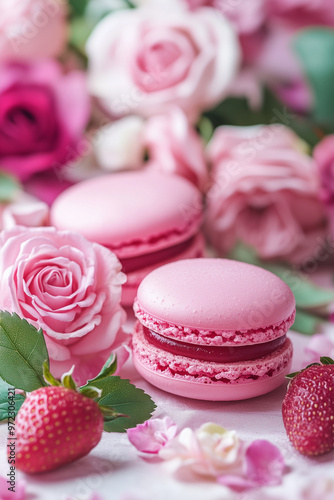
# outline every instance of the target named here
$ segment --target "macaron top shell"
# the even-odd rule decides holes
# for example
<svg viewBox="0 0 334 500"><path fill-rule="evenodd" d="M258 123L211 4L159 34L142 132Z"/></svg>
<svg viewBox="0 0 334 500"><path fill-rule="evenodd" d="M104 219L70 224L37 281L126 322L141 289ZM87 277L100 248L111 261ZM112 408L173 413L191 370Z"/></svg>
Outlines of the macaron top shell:
<svg viewBox="0 0 334 500"><path fill-rule="evenodd" d="M277 276L259 267L226 259L202 258L178 261L158 268L145 277L139 286L135 308L136 315L143 324L149 327L156 323L158 327L154 330L163 334L163 329L168 330L168 325L173 325L189 333L192 329L205 334L219 331L242 332L254 332L255 336L252 342L268 341L266 337L259 339L258 332L262 329L283 324L281 330L271 338L284 334L293 321L295 310L295 300L291 289ZM171 336L178 337L170 328Z"/></svg>
<svg viewBox="0 0 334 500"><path fill-rule="evenodd" d="M118 257L126 257L148 253L177 244L194 235L197 231L201 222L202 210L201 196L198 190L188 181L180 177L145 170L137 172L127 172L98 177L77 184L63 192L56 200L51 209L51 223L60 229L66 229L80 232L88 239L109 247L117 253Z"/></svg>

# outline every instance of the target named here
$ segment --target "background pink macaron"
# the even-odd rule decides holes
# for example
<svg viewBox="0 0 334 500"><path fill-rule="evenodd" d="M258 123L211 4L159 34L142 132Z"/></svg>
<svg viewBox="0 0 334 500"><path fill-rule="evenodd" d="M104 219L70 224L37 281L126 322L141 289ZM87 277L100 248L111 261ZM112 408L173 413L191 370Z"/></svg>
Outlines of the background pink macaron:
<svg viewBox="0 0 334 500"><path fill-rule="evenodd" d="M292 345L286 334L295 320L295 300L290 288L278 277L261 268L232 260L211 258L183 260L165 265L151 272L140 284L134 310L138 320L135 326L133 342L135 366L144 378L161 389L175 394L203 400L234 400L245 399L267 393L279 386L290 369L292 357Z"/></svg>
<svg viewBox="0 0 334 500"><path fill-rule="evenodd" d="M145 171L114 174L94 178L73 186L59 196L51 208L51 223L58 228L80 232L89 240L102 244L115 252L122 264L122 269L127 275L127 283L123 286L122 305L132 305L139 284L144 277L156 267L175 260L203 256L204 242L199 230L202 219L202 201L200 192L189 182L181 177Z"/></svg>

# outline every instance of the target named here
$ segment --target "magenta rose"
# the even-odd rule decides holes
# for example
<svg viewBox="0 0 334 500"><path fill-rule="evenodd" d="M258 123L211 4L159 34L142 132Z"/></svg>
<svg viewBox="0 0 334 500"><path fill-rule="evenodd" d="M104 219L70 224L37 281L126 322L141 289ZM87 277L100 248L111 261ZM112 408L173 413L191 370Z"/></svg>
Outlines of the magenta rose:
<svg viewBox="0 0 334 500"><path fill-rule="evenodd" d="M217 128L208 148L208 152L213 170L213 183L208 193L206 220L206 229L212 243L219 253L226 254L239 240L254 248L260 257L266 259L280 259L294 263L300 263L315 253L326 233L327 221L319 196L320 182L318 171L314 161L303 151L304 143L288 128L281 125L238 127L224 126Z"/></svg>
<svg viewBox="0 0 334 500"><path fill-rule="evenodd" d="M20 227L2 232L0 236L0 309L15 312L43 330L50 357L51 369L57 377L75 365L74 377L80 385L97 374L112 351L118 349L120 366L126 357L123 344L128 338L121 328L126 315L120 305L121 289L126 277L121 271L121 266L115 254L100 245L90 242L80 235L69 231L58 231L54 228L24 228Z"/></svg>
<svg viewBox="0 0 334 500"><path fill-rule="evenodd" d="M13 63L0 66L1 76L0 91L0 164L2 168L24 181L33 174L50 169L58 171L69 161L79 154L79 142L89 117L90 107L85 81L84 73L77 71L63 75L59 64L50 60L29 64Z"/></svg>
<svg viewBox="0 0 334 500"><path fill-rule="evenodd" d="M1 0L0 5L0 61L19 59L43 58L57 56L62 52L66 45L68 35L67 16L68 9L66 0Z"/></svg>
<svg viewBox="0 0 334 500"><path fill-rule="evenodd" d="M226 95L228 86L233 79L237 69L239 60L239 47L237 38L229 22L209 7L190 12L185 6L173 4L171 8L163 3L159 5L148 5L137 9L121 10L108 15L95 27L87 43L89 81L91 93L98 98L113 117L135 114L146 116L167 112L171 105L177 105L192 119L196 119L202 110L212 107Z"/></svg>

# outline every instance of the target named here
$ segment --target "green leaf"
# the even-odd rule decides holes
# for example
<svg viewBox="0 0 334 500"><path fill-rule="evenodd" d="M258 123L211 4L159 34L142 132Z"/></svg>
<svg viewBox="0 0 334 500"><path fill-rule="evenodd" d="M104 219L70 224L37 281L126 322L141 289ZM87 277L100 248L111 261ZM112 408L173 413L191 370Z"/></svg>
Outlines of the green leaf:
<svg viewBox="0 0 334 500"><path fill-rule="evenodd" d="M261 108L257 110L251 109L246 98L231 97L226 99L215 108L203 114L210 120L214 127L222 125L248 126L262 124L274 124L274 123L286 125L311 146L315 146L321 138L318 130L314 125L313 121L306 117L302 117L297 115L280 102L268 88L263 89L263 100Z"/></svg>
<svg viewBox="0 0 334 500"><path fill-rule="evenodd" d="M11 314L8 312L0 311L0 377L8 383L16 388L30 392L42 386L47 386L43 376L43 364L46 359L48 363L48 354L42 330L38 330L24 319L22 319L16 314Z"/></svg>
<svg viewBox="0 0 334 500"><path fill-rule="evenodd" d="M8 392L8 389L13 387L9 385L4 381L0 378L0 422L8 418L9 403L10 401L9 397L12 394ZM15 416L25 400L25 396L22 394L15 394L14 398L15 406Z"/></svg>
<svg viewBox="0 0 334 500"><path fill-rule="evenodd" d="M0 202L3 203L9 202L13 199L20 188L20 186L17 180L13 177L9 175L2 172L0 172Z"/></svg>
<svg viewBox="0 0 334 500"><path fill-rule="evenodd" d="M87 58L86 54L85 49L86 42L93 28L90 24L85 17L77 17L71 22L70 31L70 44L76 51L85 62Z"/></svg>
<svg viewBox="0 0 334 500"><path fill-rule="evenodd" d="M73 15L78 16L82 16L84 13L89 2L89 0L69 0L69 4L71 8L72 14Z"/></svg>
<svg viewBox="0 0 334 500"><path fill-rule="evenodd" d="M320 317L304 311L297 308L295 321L291 329L300 333L307 335L312 335L318 331L320 324L324 321Z"/></svg>
<svg viewBox="0 0 334 500"><path fill-rule="evenodd" d="M320 362L324 365L332 365L334 364L334 360L333 359L329 357L323 356L324 357L320 357Z"/></svg>
<svg viewBox="0 0 334 500"><path fill-rule="evenodd" d="M294 40L293 46L295 51L301 62L312 88L315 100L315 104L313 113L316 120L320 123L326 125L334 126L334 96L333 92L334 70L334 30L322 27L318 27L300 31Z"/></svg>
<svg viewBox="0 0 334 500"><path fill-rule="evenodd" d="M112 375L116 372L117 366L117 356L113 353L112 352L110 356L108 359L105 363L100 372L95 378L87 381L87 382L83 388L89 385L94 384L95 384L96 381L101 380L108 377Z"/></svg>
<svg viewBox="0 0 334 500"><path fill-rule="evenodd" d="M128 416L118 418L109 422L105 422L104 430L108 432L123 432L128 428L135 427L137 424L142 423L149 419L156 406L151 398L142 390L132 385L129 381L116 376L112 376L95 382L94 385L98 388L102 389L102 393L101 397L96 399L99 404L110 408L117 413L121 413Z"/></svg>

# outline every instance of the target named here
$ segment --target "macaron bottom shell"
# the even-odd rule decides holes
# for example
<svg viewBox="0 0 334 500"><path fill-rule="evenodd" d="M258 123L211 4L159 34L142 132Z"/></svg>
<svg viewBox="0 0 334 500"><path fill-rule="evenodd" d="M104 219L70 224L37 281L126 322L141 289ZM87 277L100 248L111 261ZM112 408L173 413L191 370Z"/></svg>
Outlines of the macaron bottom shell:
<svg viewBox="0 0 334 500"><path fill-rule="evenodd" d="M173 394L190 398L211 401L227 401L248 399L265 394L279 387L283 382L286 375L290 372L293 350L291 341L287 338L283 345L269 355L254 360L230 363L218 363L195 360L184 356L174 355L151 344L145 339L142 326L138 321L135 326L133 341L133 354L134 364L140 375L154 386Z"/></svg>

